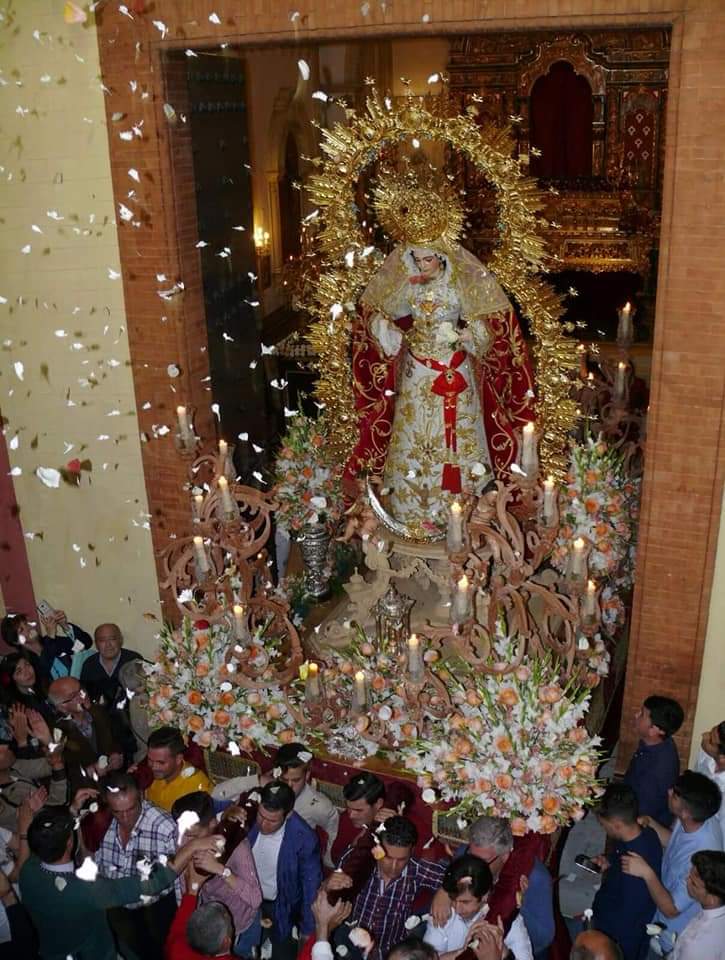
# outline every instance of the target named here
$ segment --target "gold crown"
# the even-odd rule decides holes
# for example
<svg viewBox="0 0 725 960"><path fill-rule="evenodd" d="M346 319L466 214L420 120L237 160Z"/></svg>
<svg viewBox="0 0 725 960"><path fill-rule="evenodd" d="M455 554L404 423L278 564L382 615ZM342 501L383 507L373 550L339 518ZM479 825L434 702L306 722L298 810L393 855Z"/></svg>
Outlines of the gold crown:
<svg viewBox="0 0 725 960"><path fill-rule="evenodd" d="M402 171L383 171L373 191L373 208L382 227L395 242L422 246L426 245L447 246L457 241L461 234L465 218L464 207L450 183L430 170L420 174L409 166Z"/></svg>

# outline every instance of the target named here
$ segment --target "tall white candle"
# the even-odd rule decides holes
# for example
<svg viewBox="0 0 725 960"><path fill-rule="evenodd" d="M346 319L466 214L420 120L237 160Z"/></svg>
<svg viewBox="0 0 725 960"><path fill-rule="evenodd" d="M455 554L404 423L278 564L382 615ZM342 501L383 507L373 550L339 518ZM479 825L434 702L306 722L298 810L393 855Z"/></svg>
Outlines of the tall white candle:
<svg viewBox="0 0 725 960"><path fill-rule="evenodd" d="M614 388L614 400L623 400L625 395L625 381L627 366L625 362L621 361L618 364L616 374Z"/></svg>
<svg viewBox="0 0 725 960"><path fill-rule="evenodd" d="M354 678L353 701L353 709L358 710L364 710L367 704L367 689L365 673L361 670L355 673Z"/></svg>
<svg viewBox="0 0 725 960"><path fill-rule="evenodd" d="M192 499L192 513L193 521L198 523L201 520L204 500L203 494L195 494Z"/></svg>
<svg viewBox="0 0 725 960"><path fill-rule="evenodd" d="M544 494L543 513L544 521L548 524L552 522L554 518L557 490L555 481L552 477L548 477L544 482Z"/></svg>
<svg viewBox="0 0 725 960"><path fill-rule="evenodd" d="M573 549L571 557L571 573L574 578L584 578L586 574L586 545L584 539L580 537L575 539L573 543Z"/></svg>
<svg viewBox="0 0 725 960"><path fill-rule="evenodd" d="M535 424L530 421L523 427L523 446L521 460L521 467L525 474L530 478L534 477L538 471L538 456Z"/></svg>
<svg viewBox="0 0 725 960"><path fill-rule="evenodd" d="M305 688L305 695L307 699L318 699L321 693L319 674L319 665L315 662L309 662Z"/></svg>
<svg viewBox="0 0 725 960"><path fill-rule="evenodd" d="M408 648L408 668L410 675L413 680L418 680L422 678L423 670L423 664L420 641L416 634L413 633L409 636L407 644Z"/></svg>
<svg viewBox="0 0 725 960"><path fill-rule="evenodd" d="M240 640L245 639L246 635L246 620L244 608L241 604L234 604L233 609L235 639Z"/></svg>
<svg viewBox="0 0 725 960"><path fill-rule="evenodd" d="M457 587L453 599L453 609L452 607L453 621L459 624L469 618L470 606L469 581L465 573L457 583Z"/></svg>
<svg viewBox="0 0 725 960"><path fill-rule="evenodd" d="M623 308L618 311L618 320L617 341L621 343L628 343L632 341L633 337L632 314L632 306L628 301Z"/></svg>
<svg viewBox="0 0 725 960"><path fill-rule="evenodd" d="M461 550L463 546L463 509L461 505L458 501L454 501L451 505L449 515L447 537L447 541L449 549L454 552Z"/></svg>
<svg viewBox="0 0 725 960"><path fill-rule="evenodd" d="M222 458L226 459L228 452L228 444L224 439L220 439L218 444L219 448L219 453Z"/></svg>
<svg viewBox="0 0 725 960"><path fill-rule="evenodd" d="M199 569L202 573L208 572L210 568L209 560L205 550L203 538L200 536L193 536L193 546L196 562Z"/></svg>
<svg viewBox="0 0 725 960"><path fill-rule="evenodd" d="M187 408L180 404L177 408L177 416L180 436L183 442L188 443L193 440L193 436L189 420Z"/></svg>
<svg viewBox="0 0 725 960"><path fill-rule="evenodd" d="M230 492L227 479L223 476L220 476L217 481L219 490L221 495L223 512L225 516L232 516L236 515L236 506Z"/></svg>
<svg viewBox="0 0 725 960"><path fill-rule="evenodd" d="M597 600L596 595L596 584L593 580L588 580L586 591L583 598L583 614L584 618L593 619L596 615L596 604Z"/></svg>

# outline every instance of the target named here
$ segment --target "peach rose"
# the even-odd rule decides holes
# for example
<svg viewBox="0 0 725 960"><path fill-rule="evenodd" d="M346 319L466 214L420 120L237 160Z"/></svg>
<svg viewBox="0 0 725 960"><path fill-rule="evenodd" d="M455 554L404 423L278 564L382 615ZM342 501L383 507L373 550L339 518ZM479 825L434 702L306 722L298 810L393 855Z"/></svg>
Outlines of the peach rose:
<svg viewBox="0 0 725 960"><path fill-rule="evenodd" d="M502 753L510 753L513 749L512 743L509 737L503 735L496 738L495 742L495 746L498 751Z"/></svg>
<svg viewBox="0 0 725 960"><path fill-rule="evenodd" d="M231 721L231 716L228 711L222 710L216 710L213 715L213 719L214 723L222 727L225 727L229 725Z"/></svg>
<svg viewBox="0 0 725 960"><path fill-rule="evenodd" d="M187 725L189 729L195 732L201 731L204 727L204 720L201 716L197 715L193 715L187 720Z"/></svg>
<svg viewBox="0 0 725 960"><path fill-rule="evenodd" d="M195 674L198 678L202 678L207 676L209 672L210 668L209 663L205 661L201 661L196 664L195 670Z"/></svg>
<svg viewBox="0 0 725 960"><path fill-rule="evenodd" d="M371 681L371 686L374 691L380 692L386 688L386 682L384 677L380 675L375 675Z"/></svg>
<svg viewBox="0 0 725 960"><path fill-rule="evenodd" d="M260 693L256 691L250 691L247 695L247 701L248 705L253 706L259 706L262 702L262 698Z"/></svg>
<svg viewBox="0 0 725 960"><path fill-rule="evenodd" d="M452 745L455 751L461 756L469 756L473 751L473 745L467 737L459 736L453 737Z"/></svg>
<svg viewBox="0 0 725 960"><path fill-rule="evenodd" d="M504 791L510 789L514 783L512 777L508 774L502 773L504 774L497 774L494 779L494 782L497 788Z"/></svg>
<svg viewBox="0 0 725 960"><path fill-rule="evenodd" d="M481 705L481 700L479 696L476 691L472 690L468 690L466 693L466 701L468 705L475 707Z"/></svg>
<svg viewBox="0 0 725 960"><path fill-rule="evenodd" d="M585 758L579 759L576 764L576 770L581 773L585 775L589 775L593 774L594 770L594 765L590 761Z"/></svg>
<svg viewBox="0 0 725 960"><path fill-rule="evenodd" d="M572 729L568 735L569 739L576 743L583 743L587 738L588 734L586 728L579 726Z"/></svg>
<svg viewBox="0 0 725 960"><path fill-rule="evenodd" d="M172 685L164 684L159 686L158 692L159 696L165 699L171 698L173 694L173 690L171 686Z"/></svg>
<svg viewBox="0 0 725 960"><path fill-rule="evenodd" d="M567 780L571 777L574 771L572 765L563 765L559 767L558 774L562 779Z"/></svg>
<svg viewBox="0 0 725 960"><path fill-rule="evenodd" d="M211 732L207 730L203 730L195 736L195 741L202 747L209 747L212 741L212 737Z"/></svg>
<svg viewBox="0 0 725 960"><path fill-rule="evenodd" d="M159 717L165 724L169 724L173 722L175 718L174 711L169 708L165 708L160 712Z"/></svg>
<svg viewBox="0 0 725 960"><path fill-rule="evenodd" d="M515 674L516 678L521 682L527 682L531 675L531 669L525 666L520 666L516 669Z"/></svg>
<svg viewBox="0 0 725 960"><path fill-rule="evenodd" d="M542 800L542 808L546 814L554 815L558 811L561 805L559 798L555 795L551 794L549 795L545 795Z"/></svg>
<svg viewBox="0 0 725 960"><path fill-rule="evenodd" d="M543 760L539 765L539 769L540 775L546 777L550 777L554 773L555 767L554 763L547 760Z"/></svg>
<svg viewBox="0 0 725 960"><path fill-rule="evenodd" d="M282 716L282 708L276 704L272 704L266 709L265 715L267 720L278 719Z"/></svg>
<svg viewBox="0 0 725 960"><path fill-rule="evenodd" d="M230 706L234 704L235 700L234 693L230 691L226 691L221 693L219 697L219 702L226 706Z"/></svg>
<svg viewBox="0 0 725 960"><path fill-rule="evenodd" d="M209 644L210 640L209 633L205 631L200 632L194 632L194 640L196 647L197 652L201 651L201 650L206 648Z"/></svg>
<svg viewBox="0 0 725 960"><path fill-rule="evenodd" d="M497 696L497 701L507 707L514 707L519 701L519 697L515 689L511 687L503 687L499 692Z"/></svg>
<svg viewBox="0 0 725 960"><path fill-rule="evenodd" d="M511 820L510 824L512 835L521 837L525 835L527 831L527 826L525 820L520 817L516 817Z"/></svg>
<svg viewBox="0 0 725 960"><path fill-rule="evenodd" d="M242 729L250 729L254 726L256 721L253 717L245 716L240 719L239 724Z"/></svg>
<svg viewBox="0 0 725 960"><path fill-rule="evenodd" d="M475 789L481 794L487 794L491 791L492 785L491 781L484 778L480 778L475 781Z"/></svg>
<svg viewBox="0 0 725 960"><path fill-rule="evenodd" d="M202 695L199 691L195 690L191 690L187 695L187 700L189 704L193 706L200 705L203 699Z"/></svg>
<svg viewBox="0 0 725 960"><path fill-rule="evenodd" d="M550 834L556 831L558 825L555 819L551 816L544 814L540 820L540 828L539 832L545 834Z"/></svg>

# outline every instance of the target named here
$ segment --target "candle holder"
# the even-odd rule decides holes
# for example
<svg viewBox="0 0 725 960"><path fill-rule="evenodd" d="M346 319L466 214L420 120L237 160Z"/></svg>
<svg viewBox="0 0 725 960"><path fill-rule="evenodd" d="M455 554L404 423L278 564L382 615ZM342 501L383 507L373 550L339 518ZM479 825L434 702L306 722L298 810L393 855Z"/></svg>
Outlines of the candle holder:
<svg viewBox="0 0 725 960"><path fill-rule="evenodd" d="M405 641L410 632L410 612L415 600L401 594L391 582L386 592L374 606L372 611L375 618L377 643L380 649L386 649L398 653L402 652Z"/></svg>

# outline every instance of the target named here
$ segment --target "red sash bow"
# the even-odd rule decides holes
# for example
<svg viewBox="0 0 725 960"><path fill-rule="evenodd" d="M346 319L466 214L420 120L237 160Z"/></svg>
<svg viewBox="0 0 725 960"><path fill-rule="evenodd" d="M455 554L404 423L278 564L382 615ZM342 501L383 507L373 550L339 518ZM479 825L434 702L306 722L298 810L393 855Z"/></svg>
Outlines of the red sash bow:
<svg viewBox="0 0 725 960"><path fill-rule="evenodd" d="M446 449L455 453L457 449L457 398L468 386L467 380L457 369L466 358L466 351L456 350L447 365L432 358L420 358L414 355L414 360L439 373L431 385L432 392L443 398L444 436ZM460 493L462 489L460 467L447 462L443 467L441 488L452 493Z"/></svg>

